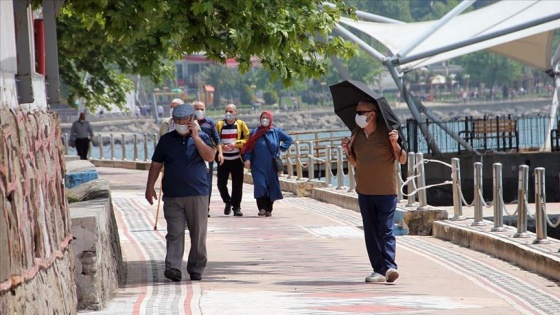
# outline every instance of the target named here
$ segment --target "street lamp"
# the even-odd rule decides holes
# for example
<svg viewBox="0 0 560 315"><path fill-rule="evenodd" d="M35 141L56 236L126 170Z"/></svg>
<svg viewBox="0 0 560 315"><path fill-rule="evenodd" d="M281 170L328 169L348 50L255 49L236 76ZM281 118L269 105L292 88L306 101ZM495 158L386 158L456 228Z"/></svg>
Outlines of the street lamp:
<svg viewBox="0 0 560 315"><path fill-rule="evenodd" d="M326 83L327 82L323 81L319 84L322 86L322 100L321 105L324 106L325 104L324 105L325 97L325 91Z"/></svg>

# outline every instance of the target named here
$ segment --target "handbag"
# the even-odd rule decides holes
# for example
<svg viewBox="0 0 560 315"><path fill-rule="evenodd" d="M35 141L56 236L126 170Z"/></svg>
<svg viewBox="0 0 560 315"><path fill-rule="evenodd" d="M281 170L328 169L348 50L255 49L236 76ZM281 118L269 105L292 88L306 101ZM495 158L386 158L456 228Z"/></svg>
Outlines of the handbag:
<svg viewBox="0 0 560 315"><path fill-rule="evenodd" d="M273 156L273 165L276 172L283 172L284 170L284 164L280 156Z"/></svg>
<svg viewBox="0 0 560 315"><path fill-rule="evenodd" d="M264 137L265 141L267 142L267 147L268 147L272 155L272 162L274 170L278 173L279 172L283 172L284 170L284 164L279 154L277 156L278 150L276 153L271 150L269 145L268 144L270 144L270 140L269 142L268 138Z"/></svg>

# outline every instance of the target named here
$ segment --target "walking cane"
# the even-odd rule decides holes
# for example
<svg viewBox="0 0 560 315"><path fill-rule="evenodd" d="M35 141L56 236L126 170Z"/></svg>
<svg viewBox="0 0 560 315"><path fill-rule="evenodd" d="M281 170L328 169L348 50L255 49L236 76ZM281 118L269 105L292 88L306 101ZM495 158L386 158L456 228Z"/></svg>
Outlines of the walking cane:
<svg viewBox="0 0 560 315"><path fill-rule="evenodd" d="M157 208L156 212L156 216L155 221L154 230L157 230L157 225L159 214L160 206L161 202L162 190L162 186L163 176L162 179L160 183L160 188L159 192Z"/></svg>

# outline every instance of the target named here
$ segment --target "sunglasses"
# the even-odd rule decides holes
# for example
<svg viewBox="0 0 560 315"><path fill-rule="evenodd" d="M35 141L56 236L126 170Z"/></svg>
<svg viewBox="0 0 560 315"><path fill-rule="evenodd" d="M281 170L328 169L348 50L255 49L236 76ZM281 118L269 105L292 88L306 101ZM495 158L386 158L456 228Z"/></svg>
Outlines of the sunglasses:
<svg viewBox="0 0 560 315"><path fill-rule="evenodd" d="M367 113L374 112L376 111L373 110L359 110L355 111L355 113L361 116Z"/></svg>

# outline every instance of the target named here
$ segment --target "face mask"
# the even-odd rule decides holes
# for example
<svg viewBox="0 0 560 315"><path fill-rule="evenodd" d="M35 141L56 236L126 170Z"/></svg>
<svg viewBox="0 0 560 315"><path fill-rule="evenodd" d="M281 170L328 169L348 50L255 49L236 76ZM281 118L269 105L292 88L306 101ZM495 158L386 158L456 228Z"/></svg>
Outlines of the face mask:
<svg viewBox="0 0 560 315"><path fill-rule="evenodd" d="M195 113L196 120L197 119L199 120L204 118L204 111L202 110L196 110Z"/></svg>
<svg viewBox="0 0 560 315"><path fill-rule="evenodd" d="M170 116L172 116L173 110L173 108L170 108Z"/></svg>
<svg viewBox="0 0 560 315"><path fill-rule="evenodd" d="M365 128L367 125L368 124L367 119L368 116L367 115L365 116L357 114L356 113L355 120L356 124L361 128Z"/></svg>
<svg viewBox="0 0 560 315"><path fill-rule="evenodd" d="M259 121L261 122L261 126L266 127L268 127L270 122L268 118L263 118Z"/></svg>
<svg viewBox="0 0 560 315"><path fill-rule="evenodd" d="M226 113L225 115L225 119L228 120L233 120L235 118L233 114L231 113Z"/></svg>
<svg viewBox="0 0 560 315"><path fill-rule="evenodd" d="M190 131L188 125L182 125L176 124L175 126L175 130L181 135L187 135Z"/></svg>

